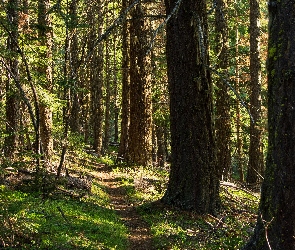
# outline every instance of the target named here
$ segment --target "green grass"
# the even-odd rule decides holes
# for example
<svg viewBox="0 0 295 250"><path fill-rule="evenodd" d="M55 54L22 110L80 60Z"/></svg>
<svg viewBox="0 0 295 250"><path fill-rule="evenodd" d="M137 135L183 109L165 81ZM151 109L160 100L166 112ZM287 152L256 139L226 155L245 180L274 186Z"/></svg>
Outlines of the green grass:
<svg viewBox="0 0 295 250"><path fill-rule="evenodd" d="M117 168L116 172L122 186L124 186L131 201L138 206L138 211L146 222L150 225L151 231L156 249L187 249L210 250L231 250L238 249L243 246L251 235L255 225L259 196L243 190L239 188L222 186L221 191L222 207L217 216L215 217L209 215L199 216L193 213L185 212L181 211L176 208L164 206L163 204L155 202L161 198L165 191L168 176L168 172L163 170L139 167L141 168ZM138 180L142 182L142 186L138 185Z"/></svg>
<svg viewBox="0 0 295 250"><path fill-rule="evenodd" d="M2 218L0 222L0 243L12 247L21 247L21 249L126 249L127 245L127 231L124 225L120 221L118 217L107 205L105 193L99 187L95 187L94 197L80 199L74 199L63 197L53 196L49 199L43 201L37 193L26 193L18 191L13 191L1 186L0 201L1 212L0 215ZM101 195L101 200L98 199Z"/></svg>
<svg viewBox="0 0 295 250"><path fill-rule="evenodd" d="M68 195L60 190L54 192L44 200L40 194L29 189L21 191L12 190L0 185L0 249L7 249L72 249L128 249L128 230L123 224L118 216L112 208L107 190L98 177L93 181L91 193L81 197ZM221 193L222 207L216 217L208 215L202 216L192 213L181 211L173 207L169 207L157 202L164 194L168 179L168 170L152 167L148 168L120 166L112 169L120 186L124 187L130 203L137 207L137 211L150 227L156 249L166 249L231 250L238 249L245 243L252 233L255 224L259 195L235 187L221 186ZM70 171L79 174L95 174L99 169L100 162L91 155L77 155L71 161ZM103 160L113 164L109 158Z"/></svg>

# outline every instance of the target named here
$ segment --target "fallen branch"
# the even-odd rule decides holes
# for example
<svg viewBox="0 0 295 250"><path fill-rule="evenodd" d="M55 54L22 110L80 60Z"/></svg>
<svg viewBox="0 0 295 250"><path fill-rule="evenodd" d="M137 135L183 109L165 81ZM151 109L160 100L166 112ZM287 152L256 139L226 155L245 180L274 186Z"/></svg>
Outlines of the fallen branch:
<svg viewBox="0 0 295 250"><path fill-rule="evenodd" d="M241 190L250 195L256 198L260 197L259 196L254 194L254 193L250 191L245 188L237 186L235 183L221 181L220 184L221 185L226 187L230 187L236 189Z"/></svg>
<svg viewBox="0 0 295 250"><path fill-rule="evenodd" d="M60 212L63 218L67 224L71 225L71 224L69 220L65 215L61 208L58 206L57 207L58 211Z"/></svg>

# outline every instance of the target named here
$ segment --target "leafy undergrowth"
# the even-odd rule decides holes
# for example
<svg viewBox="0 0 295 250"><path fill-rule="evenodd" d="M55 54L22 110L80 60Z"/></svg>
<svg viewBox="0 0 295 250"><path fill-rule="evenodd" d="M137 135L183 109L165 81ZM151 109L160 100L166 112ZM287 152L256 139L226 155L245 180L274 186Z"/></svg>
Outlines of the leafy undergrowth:
<svg viewBox="0 0 295 250"><path fill-rule="evenodd" d="M91 187L91 194L85 191L72 188L66 188L61 185L45 197L39 192L35 192L28 188L21 191L12 189L0 184L0 248L3 249L67 249L127 249L128 241L128 231L121 221L119 217L111 207L109 197L104 187L98 179L93 179ZM82 175L92 171L99 164L90 156L83 156L84 165L67 162L71 175L77 174ZM75 163L79 162L76 158Z"/></svg>
<svg viewBox="0 0 295 250"><path fill-rule="evenodd" d="M1 186L1 223L0 233L2 248L19 247L22 249L125 249L126 245L126 229L119 221L117 216L109 209L87 201L87 199L83 200L74 200L62 198L51 199L44 202L37 196L21 192L11 191Z"/></svg>
<svg viewBox="0 0 295 250"><path fill-rule="evenodd" d="M150 226L156 249L188 249L213 250L217 249L230 250L239 249L248 240L252 233L255 226L259 195L230 183L222 183L221 188L221 193L222 207L216 217L209 215L202 216L192 213L180 211L177 208L164 206L161 202L156 202L163 196L168 178L168 171L162 169L152 168L117 168L115 171L118 178L127 191L131 203L138 205L138 211L144 219Z"/></svg>
<svg viewBox="0 0 295 250"><path fill-rule="evenodd" d="M114 164L110 158L98 159L95 155L71 152L66 165L71 176L93 176L90 194L87 190L77 190L61 185L45 197L41 193L27 189L15 190L2 185L0 189L0 249L6 249L116 249L128 249L128 229L123 223L114 209L106 188L102 169L105 164ZM111 169L119 185L125 188L129 205L137 207L137 211L150 227L154 244L156 249L204 249L209 250L222 249L226 250L239 249L247 240L253 231L256 219L256 213L259 199L258 195L229 183L222 183L221 188L222 207L216 217L210 215L202 216L165 206L159 202L165 191L168 178L168 168L149 167L151 168L118 166Z"/></svg>

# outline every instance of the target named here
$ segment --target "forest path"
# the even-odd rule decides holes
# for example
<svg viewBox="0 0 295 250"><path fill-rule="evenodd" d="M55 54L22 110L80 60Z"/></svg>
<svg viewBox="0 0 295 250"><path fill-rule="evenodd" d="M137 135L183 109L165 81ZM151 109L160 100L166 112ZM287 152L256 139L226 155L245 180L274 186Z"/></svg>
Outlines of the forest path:
<svg viewBox="0 0 295 250"><path fill-rule="evenodd" d="M120 184L118 180L110 167L105 166L100 171L100 178L104 186L105 186L110 197L110 201L113 208L118 214L126 227L128 228L129 232L129 250L151 250L155 249L152 243L152 239L149 226L139 215L136 210L136 206L129 203L126 191Z"/></svg>

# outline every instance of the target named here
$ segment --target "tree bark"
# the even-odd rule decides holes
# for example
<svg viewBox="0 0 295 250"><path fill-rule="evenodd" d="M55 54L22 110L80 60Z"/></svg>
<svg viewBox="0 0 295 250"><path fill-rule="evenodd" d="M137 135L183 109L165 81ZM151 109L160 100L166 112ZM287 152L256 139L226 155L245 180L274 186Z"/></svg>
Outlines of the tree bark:
<svg viewBox="0 0 295 250"><path fill-rule="evenodd" d="M260 20L259 22L260 15L259 2L256 0L250 0L250 79L251 77L250 86L250 111L252 118L250 122L250 138L249 155L249 159L246 179L247 183L252 184L259 182L261 178L263 171L263 154L261 144L261 137L262 131L260 126L261 120L261 70L259 45L260 39Z"/></svg>
<svg viewBox="0 0 295 250"><path fill-rule="evenodd" d="M244 182L244 172L242 156L243 143L241 129L241 115L240 104L240 100L236 99L236 117L235 121L236 129L236 160L237 168L239 175L239 180L240 182ZM239 39L238 18L236 18L237 22L236 23L235 30L236 34L235 53L235 75L236 79L235 84L235 88L238 95L240 94L240 68L239 63L240 59L239 52ZM238 17L238 15L237 11L235 11L236 17Z"/></svg>
<svg viewBox="0 0 295 250"><path fill-rule="evenodd" d="M295 145L294 141L295 135L295 111L294 113L295 101L295 26L290 24L295 23L295 1L284 0L269 3L269 31L268 54L268 63L267 67L268 77L268 108L269 106L268 119L269 134L268 141L269 145L267 158L265 175L262 187L261 198L257 223L253 237L243 249L246 250L252 249L267 250L271 249L278 250L284 249L289 250L295 249L295 184Z"/></svg>
<svg viewBox="0 0 295 250"><path fill-rule="evenodd" d="M130 23L130 123L129 130L128 153L128 161L130 164L134 164L146 166L152 164L152 113L151 90L151 63L150 56L146 54L149 43L148 37L150 30L150 25L149 21L145 16L147 12L147 4L139 3L131 12L132 19Z"/></svg>
<svg viewBox="0 0 295 250"><path fill-rule="evenodd" d="M88 70L90 79L91 91L91 122L93 134L93 148L99 157L102 153L103 139L103 120L104 116L103 99L103 42L100 43L95 46L95 38L101 36L103 28L102 7L102 1L96 1L96 4L89 10L88 15L88 21L91 28L88 47L89 51L93 51Z"/></svg>
<svg viewBox="0 0 295 250"><path fill-rule="evenodd" d="M229 89L227 85L223 83L223 79L218 79L216 82L216 118L215 126L216 132L217 156L217 169L220 181L222 179L228 181L231 177L231 159L230 146L231 128L230 105L229 103L230 97L228 93ZM217 66L219 70L222 70L223 75L225 75L227 80L229 78L227 70L229 65L228 60L228 33L226 4L224 0L216 0L215 25L215 52L218 56L217 61Z"/></svg>
<svg viewBox="0 0 295 250"><path fill-rule="evenodd" d="M18 95L16 89L13 84L13 76L10 75L10 72L18 79L19 75L17 55L18 47L17 48L18 34L18 23L19 15L18 11L19 5L19 0L9 0L7 6L7 18L10 25L11 36L8 37L7 42L7 49L10 54L8 61L8 64L11 71L7 72L6 89L6 109L5 107L6 115L6 130L7 136L5 137L4 148L4 152L5 156L9 158L13 158L17 150L18 143L18 139L17 132L18 134L19 122L20 117L19 110L20 104L18 100Z"/></svg>
<svg viewBox="0 0 295 250"><path fill-rule="evenodd" d="M77 133L81 132L80 116L81 112L80 94L79 91L80 85L80 81L78 73L79 69L78 68L79 54L78 29L78 16L77 11L79 0L71 0L70 5L69 11L70 19L68 24L68 28L70 32L69 47L69 79L71 86L72 84L71 91L71 108L69 120L69 124L71 131Z"/></svg>
<svg viewBox="0 0 295 250"><path fill-rule="evenodd" d="M122 101L121 122L120 143L118 153L118 157L125 159L127 158L128 138L128 134L130 118L130 94L129 71L128 72L129 65L129 54L128 27L127 22L125 22L121 25L123 25L122 30ZM127 7L127 0L123 0L122 3L122 13Z"/></svg>
<svg viewBox="0 0 295 250"><path fill-rule="evenodd" d="M107 152L110 140L110 129L111 109L111 70L110 66L111 62L110 53L110 47L111 39L106 39L105 48L106 51L105 56L105 93L106 91L105 98L105 108L104 127L104 131L103 152ZM108 21L107 24L108 26Z"/></svg>
<svg viewBox="0 0 295 250"><path fill-rule="evenodd" d="M172 159L168 187L162 201L168 204L173 204L185 210L192 210L200 214L209 213L214 213L219 200L219 183L216 171L216 153L213 123L212 92L212 85L208 68L209 63L208 48L206 1L202 0L188 0L182 2L179 7L177 13L173 15L167 24L166 35L167 33L167 43L166 47L170 101L171 143ZM175 7L177 0L165 0L167 16Z"/></svg>
<svg viewBox="0 0 295 250"><path fill-rule="evenodd" d="M50 5L50 0L38 0L38 31L40 51L39 55L40 59L39 66L38 70L40 75L41 85L44 89L50 93L52 92L53 85L52 80L53 80L52 69L52 56L53 34L51 24L51 20L49 15ZM53 152L52 123L52 111L50 105L44 100L40 100L40 134L43 152L47 163L51 161L51 159Z"/></svg>

